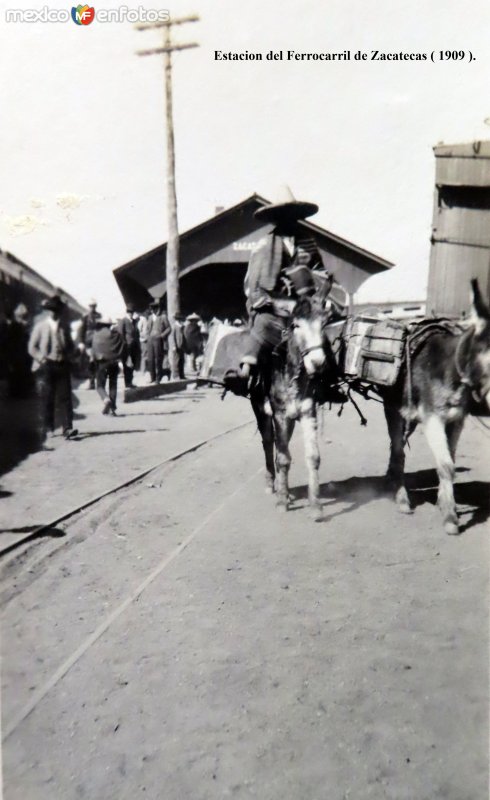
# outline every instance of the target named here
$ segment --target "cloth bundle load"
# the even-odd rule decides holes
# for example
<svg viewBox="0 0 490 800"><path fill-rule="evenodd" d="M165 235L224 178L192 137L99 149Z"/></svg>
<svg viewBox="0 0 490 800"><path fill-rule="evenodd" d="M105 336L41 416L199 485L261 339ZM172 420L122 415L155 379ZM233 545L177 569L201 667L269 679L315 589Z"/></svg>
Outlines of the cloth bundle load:
<svg viewBox="0 0 490 800"><path fill-rule="evenodd" d="M397 380L403 360L407 329L405 325L392 320L375 320L363 317L349 319L346 323L342 336L344 343L343 371L349 377L354 377L367 382L391 387Z"/></svg>
<svg viewBox="0 0 490 800"><path fill-rule="evenodd" d="M211 324L208 341L205 348L202 366L198 378L222 383L226 372L237 367L245 346L245 338L248 334L248 329L241 329L219 322Z"/></svg>

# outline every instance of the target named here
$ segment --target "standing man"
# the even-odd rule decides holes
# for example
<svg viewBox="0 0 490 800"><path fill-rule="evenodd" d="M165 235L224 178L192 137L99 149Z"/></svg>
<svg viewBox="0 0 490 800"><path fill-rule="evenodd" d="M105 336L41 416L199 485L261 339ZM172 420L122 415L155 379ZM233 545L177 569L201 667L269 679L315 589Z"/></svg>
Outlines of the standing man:
<svg viewBox="0 0 490 800"><path fill-rule="evenodd" d="M66 306L58 294L42 302L42 306L48 313L35 324L29 340L28 351L33 360L33 371L37 373L42 401L42 411L44 432L51 436L55 433L55 407L58 402L63 418L63 434L67 439L75 437L78 432L73 426L73 416L70 360L75 352L68 323L62 318Z"/></svg>
<svg viewBox="0 0 490 800"><path fill-rule="evenodd" d="M201 329L202 320L198 314L194 313L187 316L184 327L185 352L188 356L189 365L191 372L198 372L203 351L203 339Z"/></svg>
<svg viewBox="0 0 490 800"><path fill-rule="evenodd" d="M171 332L171 328L167 316L161 309L161 302L155 299L150 305L151 313L148 322L148 366L150 373L150 378L152 383L159 383L163 375L163 364L164 358L168 350L168 338Z"/></svg>
<svg viewBox="0 0 490 800"><path fill-rule="evenodd" d="M144 375L148 368L148 333L150 310L146 309L140 316L137 323L140 337L141 357L141 371Z"/></svg>
<svg viewBox="0 0 490 800"><path fill-rule="evenodd" d="M135 308L132 304L128 304L126 308L126 314L120 321L118 325L118 331L122 339L124 345L123 364L124 381L126 389L133 387L133 379L134 371L139 369L141 361L141 355L140 332L138 326L138 318L135 312Z"/></svg>
<svg viewBox="0 0 490 800"><path fill-rule="evenodd" d="M92 353L92 341L97 322L101 315L97 310L97 300L91 299L89 303L89 313L83 316L79 334L79 348L82 352L86 352L89 362L89 389L95 389L95 377L96 367Z"/></svg>
<svg viewBox="0 0 490 800"><path fill-rule="evenodd" d="M174 316L174 321L172 329L172 334L175 352L175 370L179 379L185 379L184 368L186 347L185 340L184 329L185 315L178 313Z"/></svg>
<svg viewBox="0 0 490 800"><path fill-rule="evenodd" d="M101 317L98 321L93 337L93 353L96 369L97 391L103 403L102 414L111 414L116 417L117 381L119 370L119 361L124 358L126 349L121 334L112 327L112 320L108 317ZM107 394L106 387L107 381L109 385L109 394Z"/></svg>

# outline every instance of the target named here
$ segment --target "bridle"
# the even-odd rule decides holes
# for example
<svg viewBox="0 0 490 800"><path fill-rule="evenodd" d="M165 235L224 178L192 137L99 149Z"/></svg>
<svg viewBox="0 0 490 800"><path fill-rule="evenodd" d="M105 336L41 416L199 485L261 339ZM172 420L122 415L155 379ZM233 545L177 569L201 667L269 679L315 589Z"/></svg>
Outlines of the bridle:
<svg viewBox="0 0 490 800"><path fill-rule="evenodd" d="M480 403L483 399L490 389L490 379L482 386L472 381L469 375L461 365L461 353L463 346L475 336L475 331L471 330L460 335L456 350L454 360L455 368L461 384L468 388L475 402Z"/></svg>
<svg viewBox="0 0 490 800"><path fill-rule="evenodd" d="M323 350L323 346L321 343L320 345L316 345L306 348L302 350L299 350L300 354L303 358L310 353L316 350Z"/></svg>

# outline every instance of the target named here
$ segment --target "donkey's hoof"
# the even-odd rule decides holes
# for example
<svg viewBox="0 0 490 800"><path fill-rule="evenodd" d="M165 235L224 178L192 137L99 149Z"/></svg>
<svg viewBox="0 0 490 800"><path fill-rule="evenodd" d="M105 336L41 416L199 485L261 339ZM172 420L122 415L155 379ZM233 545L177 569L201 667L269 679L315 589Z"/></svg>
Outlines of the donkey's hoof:
<svg viewBox="0 0 490 800"><path fill-rule="evenodd" d="M414 513L412 508L411 508L409 499L405 487L400 487L396 494L395 499L398 509L401 513L408 514Z"/></svg>
<svg viewBox="0 0 490 800"><path fill-rule="evenodd" d="M309 508L308 515L312 521L319 522L323 520L323 507L320 505L314 505Z"/></svg>
<svg viewBox="0 0 490 800"><path fill-rule="evenodd" d="M277 510L281 512L287 512L288 510L288 504L287 500L281 499L276 501L276 506Z"/></svg>
<svg viewBox="0 0 490 800"><path fill-rule="evenodd" d="M448 520L444 522L444 529L447 535L459 535L460 531L458 523L453 520Z"/></svg>
<svg viewBox="0 0 490 800"><path fill-rule="evenodd" d="M272 484L270 484L265 487L265 492L267 495L271 495L274 494L275 490L274 485Z"/></svg>

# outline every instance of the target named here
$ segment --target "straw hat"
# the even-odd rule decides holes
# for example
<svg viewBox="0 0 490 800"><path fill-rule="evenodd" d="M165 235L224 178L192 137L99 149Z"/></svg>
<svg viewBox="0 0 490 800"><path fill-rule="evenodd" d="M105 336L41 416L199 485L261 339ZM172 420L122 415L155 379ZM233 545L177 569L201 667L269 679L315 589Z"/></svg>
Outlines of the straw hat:
<svg viewBox="0 0 490 800"><path fill-rule="evenodd" d="M309 202L296 200L291 190L288 186L282 186L278 192L272 204L259 208L254 215L257 218L267 222L276 222L283 219L294 220L304 219L317 213L319 209L316 204Z"/></svg>

